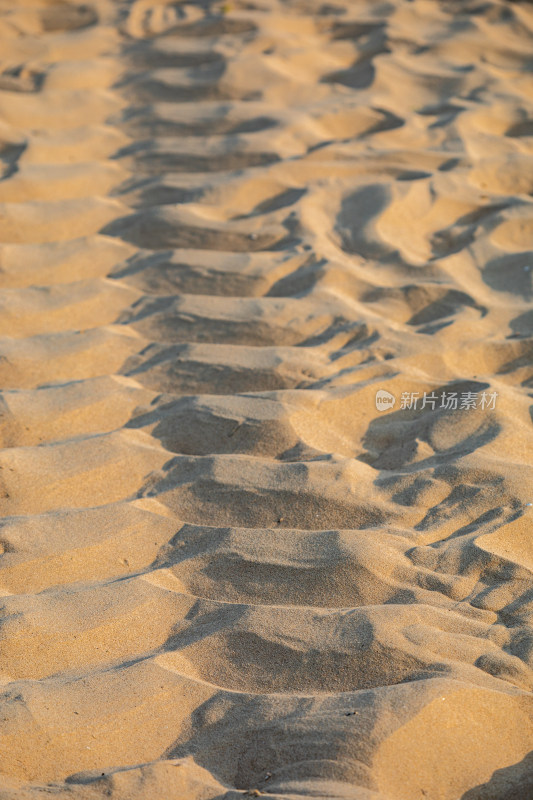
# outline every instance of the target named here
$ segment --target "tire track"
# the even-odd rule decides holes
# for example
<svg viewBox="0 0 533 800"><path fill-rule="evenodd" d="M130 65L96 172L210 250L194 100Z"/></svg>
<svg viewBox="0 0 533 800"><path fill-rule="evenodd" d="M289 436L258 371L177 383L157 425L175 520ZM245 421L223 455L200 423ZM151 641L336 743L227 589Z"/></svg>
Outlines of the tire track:
<svg viewBox="0 0 533 800"><path fill-rule="evenodd" d="M530 279L526 248L531 207L528 165L530 98L522 76L533 25L527 6L493 0L482 9L443 3L326 6L312 3L102 2L0 6L0 35L10 54L0 77L0 238L0 333L1 673L2 797L15 799L52 791L64 797L166 798L313 797L377 800L482 798L506 770L528 790L527 755L532 743L529 512ZM399 408L380 415L374 403L378 387L394 393L497 392L500 404L492 410Z"/></svg>

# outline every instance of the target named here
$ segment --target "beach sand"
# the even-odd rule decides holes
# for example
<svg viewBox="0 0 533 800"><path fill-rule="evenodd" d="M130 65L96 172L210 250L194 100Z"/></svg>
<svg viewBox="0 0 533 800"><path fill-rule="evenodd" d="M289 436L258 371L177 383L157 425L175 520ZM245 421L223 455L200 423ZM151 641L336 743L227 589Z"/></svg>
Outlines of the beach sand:
<svg viewBox="0 0 533 800"><path fill-rule="evenodd" d="M263 795L274 800L526 800L533 797L532 463L533 183L533 5L499 0L243 0L178 2L161 0L0 0L0 569L0 800L232 800ZM396 400L380 409L376 394Z"/></svg>

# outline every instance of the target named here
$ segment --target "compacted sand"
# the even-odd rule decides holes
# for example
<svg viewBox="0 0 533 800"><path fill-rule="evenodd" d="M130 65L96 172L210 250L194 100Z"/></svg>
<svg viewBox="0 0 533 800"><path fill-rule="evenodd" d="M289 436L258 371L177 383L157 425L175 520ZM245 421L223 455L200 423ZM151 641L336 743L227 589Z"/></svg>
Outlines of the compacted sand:
<svg viewBox="0 0 533 800"><path fill-rule="evenodd" d="M209 800L251 797L380 800L526 800L533 797L533 571L531 439L533 222L533 5L495 0L229 0L222 2L0 0L0 436L0 567L0 800ZM376 407L377 391L395 396L395 406Z"/></svg>

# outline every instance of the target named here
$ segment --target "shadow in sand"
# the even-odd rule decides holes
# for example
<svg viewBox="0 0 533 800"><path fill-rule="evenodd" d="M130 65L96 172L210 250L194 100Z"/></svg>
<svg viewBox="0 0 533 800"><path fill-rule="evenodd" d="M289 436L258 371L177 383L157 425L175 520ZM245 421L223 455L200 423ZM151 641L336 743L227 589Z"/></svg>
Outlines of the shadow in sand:
<svg viewBox="0 0 533 800"><path fill-rule="evenodd" d="M434 409L429 406L424 409L401 409L372 420L363 439L366 450L359 459L377 469L386 471L404 469L408 471L412 469L421 470L460 458L493 440L499 433L500 427L489 415L481 420L477 418L468 423L466 417L473 410L439 408L439 400ZM469 381L444 385L433 392L440 399L443 393L456 393L459 399L463 393L481 393L489 388L487 383ZM431 447L433 455L420 461L415 460L421 442Z"/></svg>
<svg viewBox="0 0 533 800"><path fill-rule="evenodd" d="M527 311L514 318L509 324L509 326L513 332L508 338L522 338L531 337L533 334L533 311Z"/></svg>
<svg viewBox="0 0 533 800"><path fill-rule="evenodd" d="M495 771L489 781L471 789L462 795L461 800L531 800L533 796L533 750L520 762Z"/></svg>
<svg viewBox="0 0 533 800"><path fill-rule="evenodd" d="M533 257L531 251L525 251L499 257L488 262L482 272L483 279L488 286L498 291L509 292L530 300L533 295L532 285L533 265Z"/></svg>

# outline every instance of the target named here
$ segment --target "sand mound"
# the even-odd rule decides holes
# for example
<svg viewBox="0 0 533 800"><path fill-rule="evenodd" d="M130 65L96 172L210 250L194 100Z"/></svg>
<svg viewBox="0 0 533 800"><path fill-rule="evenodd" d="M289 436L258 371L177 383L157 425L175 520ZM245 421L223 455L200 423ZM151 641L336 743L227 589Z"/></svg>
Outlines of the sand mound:
<svg viewBox="0 0 533 800"><path fill-rule="evenodd" d="M227 800L263 796L278 800L524 800L533 796L533 681L531 489L533 94L530 81L533 7L523 2L320 0L88 0L0 0L0 638L0 800L99 800Z"/></svg>

